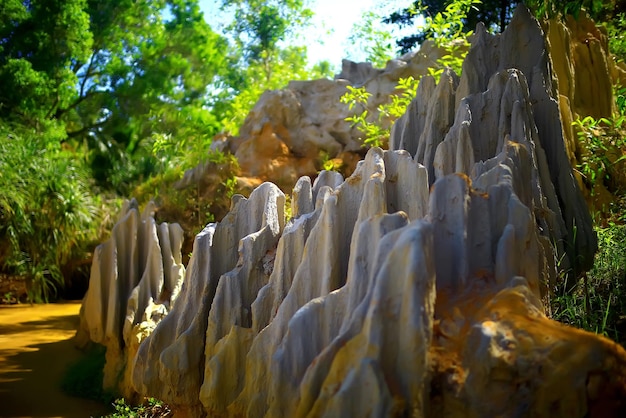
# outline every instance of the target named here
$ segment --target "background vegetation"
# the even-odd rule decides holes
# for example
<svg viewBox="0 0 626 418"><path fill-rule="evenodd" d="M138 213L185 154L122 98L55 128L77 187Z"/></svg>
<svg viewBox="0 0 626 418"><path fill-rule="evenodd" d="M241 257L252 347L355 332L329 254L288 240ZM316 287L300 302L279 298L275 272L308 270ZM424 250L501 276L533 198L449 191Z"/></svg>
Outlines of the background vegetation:
<svg viewBox="0 0 626 418"><path fill-rule="evenodd" d="M292 79L307 79L329 75L329 63L308 64L305 46L293 46L294 28L306 25L313 13L300 1L222 0L222 9L233 16L232 22L219 33L210 27L195 0L125 0L104 2L93 0L3 0L0 4L0 148L0 277L21 276L29 281L29 300L46 301L57 295L72 274L73 267L87 264L94 244L103 240L120 199L133 195L145 201L159 196L171 215L195 214L196 228L221 208L206 200L199 199L198 190L182 190L166 196L162 191L181 178L185 170L209 159L223 163L223 183L216 191L227 198L232 194L237 165L231 158L208 150L215 134L236 133L245 116L264 90L280 87Z"/></svg>

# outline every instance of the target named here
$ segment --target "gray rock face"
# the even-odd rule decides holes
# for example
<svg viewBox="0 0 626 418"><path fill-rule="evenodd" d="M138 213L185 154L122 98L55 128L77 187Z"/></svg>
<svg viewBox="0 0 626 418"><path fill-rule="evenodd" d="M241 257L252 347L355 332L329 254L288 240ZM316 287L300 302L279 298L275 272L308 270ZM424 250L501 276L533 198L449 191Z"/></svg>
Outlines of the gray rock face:
<svg viewBox="0 0 626 418"><path fill-rule="evenodd" d="M432 79L423 79L416 98L404 117L399 120L392 133L390 149L409 149L416 160L427 167L431 184L444 175L454 172L461 172L476 178L474 162L485 161L499 154L509 140L522 144L528 149L533 170L534 206L530 208L535 212L547 237L558 245L558 259L562 261L562 269L578 272L590 269L597 246L591 220L568 159L560 117L558 99L550 70L550 60L541 28L532 19L525 8L520 7L507 29L500 35L491 35L479 24L472 42L472 46L463 64L463 72L457 87L456 75L446 72L433 92Z"/></svg>
<svg viewBox="0 0 626 418"><path fill-rule="evenodd" d="M134 392L130 385L129 369L126 364L134 359L139 344L149 334L174 305L181 288L185 272L181 255L183 232L178 224L156 224L153 215L154 206L150 204L145 208L143 214L139 215L137 202L133 200L124 204L120 217L112 231L110 239L96 248L92 265L89 288L84 298L80 313L80 327L77 333L77 341L81 346L91 341L107 346L107 356L103 385L105 389L117 389L127 396L131 396Z"/></svg>
<svg viewBox="0 0 626 418"><path fill-rule="evenodd" d="M297 181L292 198L292 219L284 223L284 195L272 183L264 183L247 198L234 197L231 212L220 224L210 224L197 238L182 290L169 313L141 344L129 364L133 388L141 395L158 397L174 407L178 416L242 417L553 416L561 417L618 416L626 412L626 351L605 338L564 326L547 318L543 302L557 273L556 259L567 258L572 267L587 267L595 249L595 236L565 155L557 102L550 84L549 61L538 24L520 7L509 29L498 38L478 29L461 78L447 71L438 82L424 78L414 103L394 128L390 151L372 147L349 178L323 171L313 184L306 176Z"/></svg>

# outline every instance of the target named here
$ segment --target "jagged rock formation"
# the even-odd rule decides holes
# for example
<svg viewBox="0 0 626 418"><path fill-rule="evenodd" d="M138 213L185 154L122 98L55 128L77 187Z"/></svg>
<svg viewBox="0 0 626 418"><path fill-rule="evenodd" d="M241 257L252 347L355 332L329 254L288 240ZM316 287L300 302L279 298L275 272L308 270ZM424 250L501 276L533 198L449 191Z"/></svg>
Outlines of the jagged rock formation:
<svg viewBox="0 0 626 418"><path fill-rule="evenodd" d="M551 64L542 31L537 24L529 25L530 16L520 17L522 13L528 14L526 9L521 8L503 35L490 35L482 24L478 26L470 49L463 65L463 77L459 80L448 71L436 87L432 78L424 76L418 90L418 95L405 114L394 126L390 143L390 149L406 149L427 168L431 185L439 177L456 171L469 175L475 169L475 162L486 161L498 153L508 139L521 143L528 137L526 146L531 152L530 163L537 171L531 183L536 207L526 205L536 212L541 228L551 242L556 242L562 269L579 272L590 269L597 246L590 217L572 172L566 149L558 102L558 95L550 70Z"/></svg>
<svg viewBox="0 0 626 418"><path fill-rule="evenodd" d="M136 200L124 202L120 216L112 231L110 239L96 248L92 263L89 288L83 300L80 313L80 325L76 338L78 346L84 346L91 341L106 346L107 350L103 387L110 390L119 390L127 397L131 397L135 392L130 385L130 366L141 342L167 314L172 307L180 291L185 272L181 255L183 231L179 224L156 223L154 219L154 205L149 203L140 216Z"/></svg>
<svg viewBox="0 0 626 418"><path fill-rule="evenodd" d="M596 118L610 118L616 110L612 90L613 85L626 85L626 66L622 63L618 65L609 54L607 34L601 29L597 27L584 11L576 21L569 15L566 20L551 20L545 24L546 37L549 43L555 76L558 80L558 97L567 153L572 165L577 165L589 152L577 138L577 133L572 125L574 120L588 116ZM589 202L595 205L597 209L602 209L602 205L610 202L613 198L601 182L596 182L586 196ZM611 176L622 189L626 189L625 164L618 164L610 169ZM607 156L614 161L623 155L619 151L615 156ZM583 184L583 178L575 171L579 184Z"/></svg>
<svg viewBox="0 0 626 418"><path fill-rule="evenodd" d="M500 36L489 35L479 26L460 78L448 70L438 83L425 77L407 114L394 126L390 151L372 148L350 177L323 171L314 182L301 176L292 193L292 218L285 224L283 192L270 182L260 185L247 199L237 195L224 221L209 225L195 239L193 253L180 294L168 314L142 343L126 369L138 394L159 397L177 410L177 416L283 417L508 416L605 417L626 414L626 351L610 340L554 322L546 316L544 302L557 275L557 260L573 269L589 268L596 244L590 218L569 164L547 50L539 24L520 6L507 30ZM368 77L368 69L357 69Z"/></svg>

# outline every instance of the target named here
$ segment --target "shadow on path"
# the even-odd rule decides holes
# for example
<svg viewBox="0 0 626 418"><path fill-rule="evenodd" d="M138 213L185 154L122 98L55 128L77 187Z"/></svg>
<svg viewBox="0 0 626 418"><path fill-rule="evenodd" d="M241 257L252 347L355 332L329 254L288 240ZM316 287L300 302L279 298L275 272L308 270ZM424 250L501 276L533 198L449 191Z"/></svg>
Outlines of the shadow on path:
<svg viewBox="0 0 626 418"><path fill-rule="evenodd" d="M78 325L79 302L42 305L0 306L0 417L47 417L80 418L93 416L98 417L105 412L105 406L97 402L68 396L60 388L62 378L67 367L82 357L83 353L73 346L73 336Z"/></svg>

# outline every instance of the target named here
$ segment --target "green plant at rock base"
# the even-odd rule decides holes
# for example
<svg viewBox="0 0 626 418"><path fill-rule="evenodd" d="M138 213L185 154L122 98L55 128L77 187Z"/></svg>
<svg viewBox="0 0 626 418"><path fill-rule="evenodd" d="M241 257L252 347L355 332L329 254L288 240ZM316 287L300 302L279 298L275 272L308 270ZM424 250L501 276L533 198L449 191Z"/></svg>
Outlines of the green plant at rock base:
<svg viewBox="0 0 626 418"><path fill-rule="evenodd" d="M347 91L340 99L341 103L348 104L349 110L353 110L357 106L364 110L345 119L361 131L363 146L385 146L390 135L390 127L392 123L405 113L408 106L415 96L419 81L411 76L399 80L394 93L390 96L388 101L378 106L378 119L373 121L367 109L367 104L372 95L363 87L347 86ZM481 3L480 0L457 0L448 5L443 12L438 13L434 16L426 16L424 25L420 28L423 32L428 34L428 38L433 40L437 46L445 50L445 54L438 59L436 68L429 68L429 74L438 81L445 68L452 68L457 74L461 73L462 64L469 47L467 39L471 32L463 32L463 21L470 9ZM425 11L418 5L412 12L417 14Z"/></svg>
<svg viewBox="0 0 626 418"><path fill-rule="evenodd" d="M610 222L607 227L595 227L598 236L599 248L593 268L587 274L587 287L581 282L568 290L567 283L563 283L559 286L551 303L553 318L564 323L609 337L622 344L626 344L626 277L626 226Z"/></svg>
<svg viewBox="0 0 626 418"><path fill-rule="evenodd" d="M330 171L334 171L341 172L342 165L342 161L338 159L332 159L329 153L325 151L320 151L317 166L322 168L320 170Z"/></svg>
<svg viewBox="0 0 626 418"><path fill-rule="evenodd" d="M169 406L154 398L146 398L144 404L136 406L129 406L124 399L116 399L113 405L115 412L102 418L152 418L173 416Z"/></svg>
<svg viewBox="0 0 626 418"><path fill-rule="evenodd" d="M70 364L63 375L61 383L61 389L68 395L102 402L108 404L116 398L111 394L104 392L102 388L103 372L105 361L106 348L98 344L94 344L87 351L86 349L84 356L74 363Z"/></svg>

